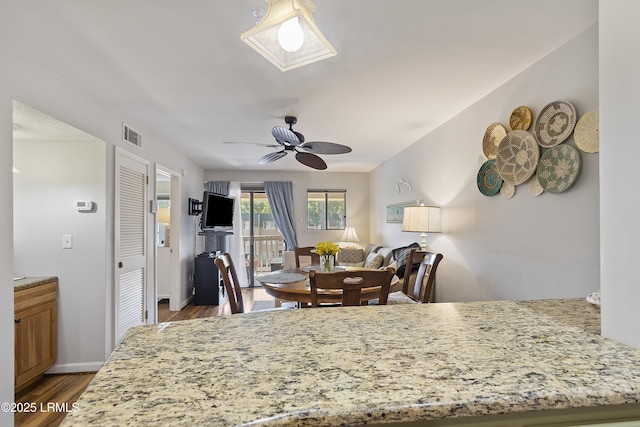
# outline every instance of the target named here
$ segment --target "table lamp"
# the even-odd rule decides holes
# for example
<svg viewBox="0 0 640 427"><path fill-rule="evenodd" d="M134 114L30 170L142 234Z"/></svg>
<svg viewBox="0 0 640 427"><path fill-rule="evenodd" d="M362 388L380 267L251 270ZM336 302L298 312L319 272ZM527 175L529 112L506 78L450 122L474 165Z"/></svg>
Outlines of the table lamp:
<svg viewBox="0 0 640 427"><path fill-rule="evenodd" d="M354 227L348 227L346 228L345 228L344 232L340 240L340 243L345 243L347 244L346 248L355 248L354 244L353 246L348 244L354 243L358 243L359 241L356 231Z"/></svg>
<svg viewBox="0 0 640 427"><path fill-rule="evenodd" d="M437 233L441 232L440 215L440 208L432 206L412 206L410 207L405 207L402 227L402 231L409 232L419 232L421 239L421 251L427 251L426 241L427 233Z"/></svg>

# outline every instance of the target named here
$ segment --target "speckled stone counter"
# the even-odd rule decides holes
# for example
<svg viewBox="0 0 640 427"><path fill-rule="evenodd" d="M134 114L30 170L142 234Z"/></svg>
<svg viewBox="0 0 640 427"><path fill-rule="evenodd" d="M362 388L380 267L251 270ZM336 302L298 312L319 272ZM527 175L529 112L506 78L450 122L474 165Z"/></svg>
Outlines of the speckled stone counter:
<svg viewBox="0 0 640 427"><path fill-rule="evenodd" d="M35 277L25 277L15 280L14 281L14 292L39 286L53 282L59 279L55 276L41 276Z"/></svg>
<svg viewBox="0 0 640 427"><path fill-rule="evenodd" d="M68 415L62 425L163 425L225 426L240 425L350 425L377 422L413 421L531 411L640 403L640 351L600 337L600 310L578 299L517 302L450 303L285 310L168 323L132 329L101 369L78 402L80 411Z"/></svg>

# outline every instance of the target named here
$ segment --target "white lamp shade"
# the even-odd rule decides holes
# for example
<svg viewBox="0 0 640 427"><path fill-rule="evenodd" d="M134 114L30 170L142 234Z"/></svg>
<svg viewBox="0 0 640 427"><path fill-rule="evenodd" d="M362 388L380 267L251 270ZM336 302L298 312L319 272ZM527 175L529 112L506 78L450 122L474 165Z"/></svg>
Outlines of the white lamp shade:
<svg viewBox="0 0 640 427"><path fill-rule="evenodd" d="M254 27L241 34L241 39L281 70L285 71L336 55L336 50L331 43L327 40L314 23L312 16L315 6L311 0L264 0L270 5L263 20ZM299 49L291 51L284 49L279 40L279 31L281 36L280 28L283 23L291 24L291 20L296 18L305 40ZM288 50L293 47L287 46Z"/></svg>
<svg viewBox="0 0 640 427"><path fill-rule="evenodd" d="M413 206L411 207L405 207L403 220L402 231L428 233L441 232L440 215L440 208L431 206Z"/></svg>
<svg viewBox="0 0 640 427"><path fill-rule="evenodd" d="M355 243L359 242L359 239L357 235L356 231L354 227L347 227L344 232L340 240L340 242L350 243L355 242Z"/></svg>

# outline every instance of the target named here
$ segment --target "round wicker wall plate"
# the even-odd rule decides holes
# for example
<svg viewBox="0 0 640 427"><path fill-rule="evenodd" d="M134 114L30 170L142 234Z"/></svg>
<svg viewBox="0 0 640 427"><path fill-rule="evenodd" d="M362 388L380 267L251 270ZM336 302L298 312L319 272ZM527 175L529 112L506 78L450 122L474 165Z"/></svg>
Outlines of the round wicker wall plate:
<svg viewBox="0 0 640 427"><path fill-rule="evenodd" d="M513 185L505 182L501 187L500 192L501 197L508 199L513 197L514 196L516 187Z"/></svg>
<svg viewBox="0 0 640 427"><path fill-rule="evenodd" d="M585 113L576 124L574 132L574 139L577 147L581 150L588 153L595 153L599 151L599 113L597 110Z"/></svg>
<svg viewBox="0 0 640 427"><path fill-rule="evenodd" d="M514 109L510 117L510 126L512 130L528 130L531 124L532 118L532 114L529 108L525 106L519 106Z"/></svg>
<svg viewBox="0 0 640 427"><path fill-rule="evenodd" d="M487 196L493 196L497 194L503 184L503 180L500 176L497 170L495 160L488 160L481 166L477 176L477 186L481 193Z"/></svg>
<svg viewBox="0 0 640 427"><path fill-rule="evenodd" d="M502 124L498 123L493 123L488 126L485 132L483 140L483 152L485 156L489 159L495 159L498 146L501 141L505 136L507 132L505 128Z"/></svg>
<svg viewBox="0 0 640 427"><path fill-rule="evenodd" d="M518 185L526 181L535 173L540 155L540 149L533 135L527 131L515 130L506 135L499 145L496 160L496 165L499 173L503 180L513 185Z"/></svg>
<svg viewBox="0 0 640 427"><path fill-rule="evenodd" d="M541 158L537 170L538 181L543 188L552 193L561 193L570 188L577 178L581 167L581 159L578 150L572 146L566 144L562 144L551 148L544 153Z"/></svg>
<svg viewBox="0 0 640 427"><path fill-rule="evenodd" d="M567 139L573 131L577 120L577 113L573 104L565 100L559 100L547 104L542 110L536 119L534 127L534 131L539 144L545 148L556 146Z"/></svg>

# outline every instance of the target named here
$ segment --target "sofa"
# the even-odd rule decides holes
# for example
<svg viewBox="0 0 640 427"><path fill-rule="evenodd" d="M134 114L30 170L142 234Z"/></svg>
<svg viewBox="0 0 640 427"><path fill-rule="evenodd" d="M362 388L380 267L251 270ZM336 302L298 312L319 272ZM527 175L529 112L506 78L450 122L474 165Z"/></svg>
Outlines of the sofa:
<svg viewBox="0 0 640 427"><path fill-rule="evenodd" d="M420 248L419 243L415 242L410 245L394 248L370 244L363 249L355 248L344 248L339 251L337 260L338 265L371 268L382 268L390 266L396 270L396 274L400 279L397 285L392 287L391 292L402 290L402 282L405 274L406 266L406 261L412 248ZM415 275L417 268L410 267L410 274ZM410 277L410 284L415 278Z"/></svg>
<svg viewBox="0 0 640 427"><path fill-rule="evenodd" d="M395 248L381 246L374 244L369 244L364 248L341 248L337 255L336 264L342 266L360 267L369 268L382 268L390 266L394 267L397 276L402 280L406 268L405 263L408 256L412 248L418 248L421 246L416 242L409 245ZM284 268L295 268L295 256L293 251L287 251L284 255Z"/></svg>

